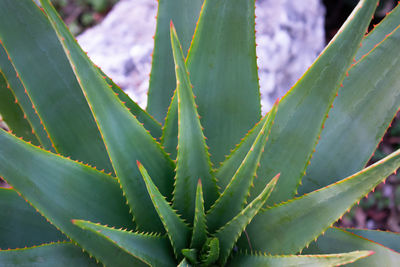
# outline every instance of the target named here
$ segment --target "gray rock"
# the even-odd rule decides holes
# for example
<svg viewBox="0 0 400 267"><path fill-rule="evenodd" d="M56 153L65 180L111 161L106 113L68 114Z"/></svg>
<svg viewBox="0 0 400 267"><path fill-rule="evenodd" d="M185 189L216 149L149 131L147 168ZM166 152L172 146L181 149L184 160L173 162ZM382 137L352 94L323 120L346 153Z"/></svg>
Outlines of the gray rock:
<svg viewBox="0 0 400 267"><path fill-rule="evenodd" d="M277 1L271 0L257 0L256 5L256 38L258 45L257 49L261 92L264 112L268 110L277 97L281 97L296 81L313 61L323 48L324 44L324 9L320 0L304 0L300 1L284 0ZM153 35L155 31L155 21L157 2L153 0L120 0L102 23L86 31L78 37L78 41L94 62L98 65L136 101L144 108L146 104L149 75L151 67L151 55L153 47Z"/></svg>
<svg viewBox="0 0 400 267"><path fill-rule="evenodd" d="M257 49L260 83L260 88L262 96L263 111L269 110L275 99L282 97L288 90L296 82L312 63L322 50L325 44L324 35L324 18L325 10L320 0L304 0L300 1L286 0L275 1L275 0L256 1L256 31Z"/></svg>

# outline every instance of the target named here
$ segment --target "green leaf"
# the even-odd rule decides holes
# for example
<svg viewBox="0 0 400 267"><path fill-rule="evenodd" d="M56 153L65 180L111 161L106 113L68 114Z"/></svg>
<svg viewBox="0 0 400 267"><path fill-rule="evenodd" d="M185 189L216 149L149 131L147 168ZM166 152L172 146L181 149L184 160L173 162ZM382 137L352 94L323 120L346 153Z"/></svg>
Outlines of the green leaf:
<svg viewBox="0 0 400 267"><path fill-rule="evenodd" d="M13 94L11 89L3 74L0 68L0 113L2 118L6 123L10 130L16 135L23 138L24 140L29 141L36 145L39 145L39 141L33 132L32 127L26 118L26 117L17 100Z"/></svg>
<svg viewBox="0 0 400 267"><path fill-rule="evenodd" d="M305 74L280 101L278 111L266 146L267 148L261 159L261 165L257 173L259 178L255 180L251 193L250 200L258 195L270 178L277 173L282 173L273 193L267 203L277 203L292 198L296 192L297 188L312 155L328 113L339 87L345 76L346 71L349 67L361 41L376 7L377 0L366 1L362 0L339 32Z"/></svg>
<svg viewBox="0 0 400 267"><path fill-rule="evenodd" d="M290 254L299 252L303 248L322 233L358 201L393 172L400 167L400 149L382 160L358 173L338 182L304 196L289 201L270 208L258 214L246 230L250 239L251 248L258 251L266 251L272 254ZM248 247L241 244L242 248L248 249Z"/></svg>
<svg viewBox="0 0 400 267"><path fill-rule="evenodd" d="M261 129L258 135L246 156L234 175L232 177L230 182L221 195L213 205L207 214L207 223L210 232L213 232L229 221L242 210L250 191L260 160L262 154L264 150L277 110L277 104L275 104L270 112Z"/></svg>
<svg viewBox="0 0 400 267"><path fill-rule="evenodd" d="M218 197L218 191L215 179L212 172L211 164L205 140L196 107L189 77L185 64L183 53L175 30L171 23L171 41L174 57L177 82L178 120L178 148L176 178L174 193L174 205L177 209L188 222L192 223L194 218L196 188L199 177L204 187L204 204L206 211Z"/></svg>
<svg viewBox="0 0 400 267"><path fill-rule="evenodd" d="M371 251L355 251L353 252L337 254L313 255L287 255L277 256L257 254L251 254L251 255L240 253L234 255L231 259L228 265L229 267L240 266L251 266L255 267L262 266L276 267L285 266L302 266L307 267L311 266L318 267L325 267L338 266L350 263L369 256L374 253Z"/></svg>
<svg viewBox="0 0 400 267"><path fill-rule="evenodd" d="M202 265L207 266L208 266L216 262L218 259L220 253L220 249L219 242L218 238L208 238L206 243L203 247L201 258L202 262Z"/></svg>
<svg viewBox="0 0 400 267"><path fill-rule="evenodd" d="M346 231L357 235L372 241L380 244L395 251L400 253L400 233L382 231L378 230L358 229L345 229Z"/></svg>
<svg viewBox="0 0 400 267"><path fill-rule="evenodd" d="M1 212L0 227L0 249L19 248L29 246L39 245L45 243L66 240L66 237L52 225L48 223L44 217L43 217L30 206L23 198L19 196L15 190L11 189L0 188L0 208Z"/></svg>
<svg viewBox="0 0 400 267"><path fill-rule="evenodd" d="M177 93L176 89L175 91L170 104L165 122L161 139L161 143L165 151L169 154L172 159L176 159L177 154L178 138L178 114Z"/></svg>
<svg viewBox="0 0 400 267"><path fill-rule="evenodd" d="M46 16L33 0L14 1L10 0L0 1L0 38L6 51L40 118L50 137L56 151L65 156L70 156L74 159L93 165L100 169L104 169L108 172L112 171L112 167L99 131L77 80L60 43ZM10 80L12 88L14 86Z"/></svg>
<svg viewBox="0 0 400 267"><path fill-rule="evenodd" d="M197 250L195 249L182 249L182 253L186 260L187 258L188 262L190 262L195 265L198 264L197 257Z"/></svg>
<svg viewBox="0 0 400 267"><path fill-rule="evenodd" d="M121 249L106 242L94 234L86 232L71 223L71 219L75 218L99 222L117 227L126 227L130 229L134 228L128 208L117 180L90 167L42 150L19 139L0 129L0 175L33 206L55 226L92 255L106 265L113 263L117 257L121 264L131 265L138 262L135 258L125 253Z"/></svg>
<svg viewBox="0 0 400 267"><path fill-rule="evenodd" d="M228 0L205 0L187 59L187 67L190 73L191 81L194 86L193 92L197 96L196 101L204 130L204 134L208 138L207 143L210 147L211 159L214 164L221 162L224 158L245 133L260 119L261 110L257 68L256 60L254 15L255 1L237 1L233 4Z"/></svg>
<svg viewBox="0 0 400 267"><path fill-rule="evenodd" d="M169 24L172 20L180 37L185 54L190 45L202 4L204 0L160 0L158 3L158 8L156 32L154 38L154 46L152 62L152 68L150 76L147 110L152 115L160 122L164 122L170 102L172 96L176 85L173 56L171 48Z"/></svg>
<svg viewBox="0 0 400 267"><path fill-rule="evenodd" d="M228 258L236 242L246 227L252 220L254 218L265 203L273 190L280 175L276 175L264 189L257 198L256 198L241 211L230 221L222 227L214 234L218 239L220 243L220 252L219 263L223 266Z"/></svg>
<svg viewBox="0 0 400 267"><path fill-rule="evenodd" d="M40 119L35 110L29 97L26 92L24 87L21 81L9 59L7 54L3 47L0 38L0 69L3 73L12 91L27 119L32 127L34 135L46 150L55 151L46 131L43 126Z"/></svg>
<svg viewBox="0 0 400 267"><path fill-rule="evenodd" d="M396 267L400 261L400 254L381 245L351 233L339 228L329 228L324 235L320 236L316 242L311 243L310 247L302 252L307 254L312 253L312 254L329 253L338 253L347 252L355 250L369 250L375 252L373 255L349 265L353 267L357 266L362 267L391 266Z"/></svg>
<svg viewBox="0 0 400 267"><path fill-rule="evenodd" d="M251 129L231 153L227 158L216 171L215 175L217 180L218 186L224 191L227 185L228 185L245 158L265 123L268 118L267 114Z"/></svg>
<svg viewBox="0 0 400 267"><path fill-rule="evenodd" d="M157 212L160 217L169 238L174 249L174 253L178 258L182 258L181 250L188 247L190 238L190 229L173 209L158 189L151 179L145 168L138 161L138 167L142 175L144 181L146 185L148 193L152 201Z"/></svg>
<svg viewBox="0 0 400 267"><path fill-rule="evenodd" d="M146 128L155 139L160 139L162 132L161 126L159 122L158 122L145 111L135 102L116 84L112 80L112 79L107 76L99 69L101 74L105 79L108 84L114 92L130 111L137 118L139 122L143 123L144 128Z"/></svg>
<svg viewBox="0 0 400 267"><path fill-rule="evenodd" d="M107 239L111 242L117 244L120 248L136 257L151 266L176 266L175 259L173 255L172 249L168 240L167 237L155 235L138 233L110 228L99 224L81 220L74 220L73 223L83 229L88 230Z"/></svg>
<svg viewBox="0 0 400 267"><path fill-rule="evenodd" d="M195 215L193 225L193 230L192 234L190 247L193 248L200 250L204 244L207 238L206 218L205 214L204 205L203 194L201 180L199 179L196 192L195 213Z"/></svg>
<svg viewBox="0 0 400 267"><path fill-rule="evenodd" d="M81 266L102 266L96 263L93 259L90 259L88 254L82 252L82 249L68 242L62 242L58 243L45 244L40 246L21 249L7 250L0 250L0 265L9 267L28 266L33 267L56 266L60 267Z"/></svg>
<svg viewBox="0 0 400 267"><path fill-rule="evenodd" d="M131 113L109 87L107 83L82 50L61 20L48 0L41 0L42 6L47 13L62 43L91 108L103 137L116 174L123 188L137 225L141 230L148 231L163 232L163 227L150 198L146 192L146 187L135 162L139 160L145 164L159 189L164 196L171 200L173 186L174 164L151 135Z"/></svg>
<svg viewBox="0 0 400 267"><path fill-rule="evenodd" d="M400 4L390 12L390 13L386 15L384 19L366 36L362 42L362 46L360 48L357 52L355 59L358 61L369 52L377 45L383 40L394 30L400 25L399 18L400 20Z"/></svg>
<svg viewBox="0 0 400 267"><path fill-rule="evenodd" d="M337 98L334 103L334 108L330 113L319 143L306 175L303 180L303 185L300 189L300 193L306 193L337 181L362 169L368 161L400 107L400 49L399 45L400 39L400 26L373 50L349 70L349 78L345 80Z"/></svg>

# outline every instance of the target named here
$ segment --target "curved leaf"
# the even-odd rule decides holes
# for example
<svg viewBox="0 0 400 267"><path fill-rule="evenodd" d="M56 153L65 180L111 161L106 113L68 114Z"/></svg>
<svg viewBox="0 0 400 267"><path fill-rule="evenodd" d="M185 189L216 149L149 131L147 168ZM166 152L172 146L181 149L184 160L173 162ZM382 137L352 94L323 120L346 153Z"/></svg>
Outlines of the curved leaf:
<svg viewBox="0 0 400 267"><path fill-rule="evenodd" d="M231 153L224 162L222 162L220 167L216 171L215 173L218 185L224 191L227 186L245 158L250 149L254 143L260 131L268 118L267 113L246 135Z"/></svg>
<svg viewBox="0 0 400 267"><path fill-rule="evenodd" d="M200 250L206 241L207 237L206 217L205 215L203 195L201 180L199 179L196 192L195 213L195 215L193 225L193 230L192 234L190 247L193 248Z"/></svg>
<svg viewBox="0 0 400 267"><path fill-rule="evenodd" d="M32 0L15 1L11 0L0 1L0 38L7 53L30 99L46 129L57 152L65 156L70 156L75 159L95 166L100 169L104 169L108 172L112 171L112 167L99 131L77 80L60 43L46 16ZM14 86L10 80L12 88Z"/></svg>
<svg viewBox="0 0 400 267"><path fill-rule="evenodd" d="M203 1L204 0L158 0L158 9L156 31L154 38L154 46L148 94L147 111L159 121L163 123L176 85L173 56L171 48L169 22L173 22L180 37L183 49L185 53L189 47L192 38Z"/></svg>
<svg viewBox="0 0 400 267"><path fill-rule="evenodd" d="M333 253L340 253L358 250L368 250L376 252L371 256L360 260L350 265L353 267L371 267L382 266L393 267L397 266L400 261L400 254L381 245L356 235L348 232L343 229L333 227L328 229L325 234L319 237L316 242L311 243L309 248L306 249L302 252L307 254Z"/></svg>
<svg viewBox="0 0 400 267"><path fill-rule="evenodd" d="M101 74L114 92L130 111L137 118L139 122L143 123L144 128L148 130L155 139L160 139L162 132L161 126L159 122L158 122L145 111L125 93L119 86L115 84L111 78L110 78L99 69Z"/></svg>
<svg viewBox="0 0 400 267"><path fill-rule="evenodd" d="M373 165L343 180L311 193L267 209L257 215L247 229L247 232L250 239L251 248L257 251L265 251L272 254L290 254L298 252L322 233L346 212L353 205L368 193L393 172L397 170L400 166L400 150L397 151ZM247 245L241 244L241 248L250 249Z"/></svg>
<svg viewBox="0 0 400 267"><path fill-rule="evenodd" d="M338 266L350 263L369 256L374 253L370 251L355 251L353 252L337 254L313 255L284 255L280 256L264 255L251 255L239 253L234 255L230 261L228 265L229 267L240 266L251 266L256 267L267 266L271 267L290 266L302 266L307 267L311 266L318 267L325 267Z"/></svg>
<svg viewBox="0 0 400 267"><path fill-rule="evenodd" d="M89 255L83 252L82 249L68 242L63 242L61 243L57 243L45 244L40 246L21 249L7 250L0 250L0 265L10 267L28 266L33 267L44 267L46 266L51 267L56 266L60 267L81 266L102 266L96 263L93 259L89 258Z"/></svg>
<svg viewBox="0 0 400 267"><path fill-rule="evenodd" d="M174 210L159 191L155 184L152 181L149 175L144 167L138 161L138 167L142 175L144 181L146 185L148 193L160 217L169 238L174 249L174 252L178 258L181 258L181 250L188 247L189 243L190 235L190 229Z"/></svg>
<svg viewBox="0 0 400 267"><path fill-rule="evenodd" d="M1 212L0 225L0 249L20 248L28 246L40 245L40 244L67 240L67 238L52 225L47 222L45 218L26 202L23 198L19 196L15 190L11 189L0 188L0 208Z"/></svg>
<svg viewBox="0 0 400 267"><path fill-rule="evenodd" d="M163 232L163 226L159 218L150 198L146 192L146 187L136 165L136 160L143 162L149 170L157 186L164 196L171 200L173 184L174 163L168 157L157 142L135 117L131 113L114 93L99 72L79 46L48 0L41 0L42 5L49 16L51 22L59 37L67 54L75 73L89 103L104 140L116 174L123 188L137 225L141 230ZM108 105L106 110L103 106Z"/></svg>
<svg viewBox="0 0 400 267"><path fill-rule="evenodd" d="M397 5L397 7L393 9L390 13L386 15L384 19L366 36L362 42L362 46L360 48L357 52L355 59L357 61L359 60L369 52L377 45L383 40L394 30L400 25L400 5Z"/></svg>
<svg viewBox="0 0 400 267"><path fill-rule="evenodd" d="M318 140L329 110L348 69L363 37L377 4L378 0L362 0L355 9L338 33L304 75L280 101L278 111L266 147L268 148L263 154L260 167L257 173L259 178L255 180L251 193L250 199L254 198L259 193L270 178L277 173L282 173L273 193L267 203L278 203L293 197L308 165Z"/></svg>
<svg viewBox="0 0 400 267"><path fill-rule="evenodd" d="M219 263L223 266L228 258L236 242L246 227L252 220L254 218L265 203L273 190L280 175L276 175L264 189L257 198L256 198L250 203L239 213L230 221L219 229L217 231L214 235L218 238L220 245L220 250Z"/></svg>
<svg viewBox="0 0 400 267"><path fill-rule="evenodd" d="M25 91L25 89L21 81L9 59L0 39L0 68L4 75L11 89L21 108L33 130L33 133L43 147L47 150L55 151L46 131L43 126L40 119L35 110L29 97Z"/></svg>
<svg viewBox="0 0 400 267"><path fill-rule="evenodd" d="M242 210L250 191L260 160L262 154L264 150L277 110L277 102L273 107L266 120L257 137L246 156L234 175L226 188L221 195L213 205L207 214L207 223L209 231L213 232L229 221Z"/></svg>
<svg viewBox="0 0 400 267"><path fill-rule="evenodd" d="M170 155L171 159L176 159L177 154L178 138L178 112L177 95L177 91L175 90L174 94L171 100L171 103L168 110L167 115L165 122L161 139L161 143L165 151Z"/></svg>
<svg viewBox="0 0 400 267"><path fill-rule="evenodd" d="M178 122L178 146L177 165L175 181L174 198L173 204L182 215L188 222L192 223L194 218L196 188L199 177L202 181L202 185L204 188L204 204L206 211L218 197L218 191L212 169L207 147L198 115L189 77L186 67L182 50L175 29L171 23L171 42L173 51L177 81Z"/></svg>
<svg viewBox="0 0 400 267"><path fill-rule="evenodd" d="M334 108L330 113L319 143L306 175L303 180L304 185L300 189L301 193L309 192L339 180L360 170L365 166L387 129L400 106L400 25L373 50L349 70L349 78L344 81L343 87L334 103Z"/></svg>
<svg viewBox="0 0 400 267"><path fill-rule="evenodd" d="M399 233L383 231L378 230L358 229L345 229L346 231L357 235L372 241L380 244L384 246L400 253L400 235Z"/></svg>
<svg viewBox="0 0 400 267"><path fill-rule="evenodd" d="M109 244L94 234L88 233L70 222L74 218L100 222L118 227L134 228L129 210L117 180L88 166L66 159L33 146L0 129L0 175L32 205L54 225L72 240L78 243L81 247L106 265L113 263L117 259L122 264L134 264L138 261L133 257L125 253L118 247Z"/></svg>
<svg viewBox="0 0 400 267"><path fill-rule="evenodd" d="M72 222L83 229L92 231L94 233L103 237L116 244L121 248L151 266L176 266L175 259L171 247L167 238L162 236L130 232L111 228L87 221L75 220Z"/></svg>
<svg viewBox="0 0 400 267"><path fill-rule="evenodd" d="M36 145L39 145L39 142L33 131L32 127L26 118L26 116L18 103L18 101L15 97L1 70L0 66L0 114L2 118L6 123L10 130L16 135L23 138L24 140L29 141Z"/></svg>

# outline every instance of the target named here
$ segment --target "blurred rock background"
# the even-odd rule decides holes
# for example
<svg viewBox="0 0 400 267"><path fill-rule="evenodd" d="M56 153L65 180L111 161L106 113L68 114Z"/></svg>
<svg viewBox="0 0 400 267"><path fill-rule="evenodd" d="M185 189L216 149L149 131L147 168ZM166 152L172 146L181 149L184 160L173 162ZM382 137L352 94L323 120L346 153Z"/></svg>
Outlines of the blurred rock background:
<svg viewBox="0 0 400 267"><path fill-rule="evenodd" d="M94 62L98 65L122 87L143 107L145 107L151 58L157 1L153 0L51 0L73 33L78 36L78 40ZM267 112L274 100L284 94L304 72L335 34L359 0L304 0L300 1L282 0L278 1L268 0L256 0L257 51L260 74L260 84L262 96L263 112ZM390 176L385 184L381 184L368 197L361 200L359 205L350 210L337 224L344 227L352 227L388 230L400 232L400 174ZM398 113L390 128L369 163L375 162L394 151L400 148L400 116ZM371 29L397 4L398 0L381 0L370 27ZM0 117L0 127L7 128L2 122Z"/></svg>

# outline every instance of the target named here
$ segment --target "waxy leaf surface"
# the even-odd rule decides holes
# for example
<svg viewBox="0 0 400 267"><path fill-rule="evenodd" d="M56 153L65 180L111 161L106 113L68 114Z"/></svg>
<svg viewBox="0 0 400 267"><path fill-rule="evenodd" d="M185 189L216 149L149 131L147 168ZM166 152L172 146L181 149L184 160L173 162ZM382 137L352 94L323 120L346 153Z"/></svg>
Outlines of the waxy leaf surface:
<svg viewBox="0 0 400 267"><path fill-rule="evenodd" d="M43 7L48 14L66 52L87 100L93 113L105 143L116 174L124 190L129 205L132 211L137 226L142 230L159 232L163 232L163 226L146 191L145 185L136 164L137 159L145 164L158 187L164 196L171 200L174 165L152 136L130 112L110 88L98 70L91 62L82 50L57 14L55 10L47 0L41 1Z"/></svg>
<svg viewBox="0 0 400 267"><path fill-rule="evenodd" d="M0 39L15 69L48 133L56 151L65 156L70 156L74 159L93 165L108 172L113 171L102 139L84 96L77 80L60 43L46 16L32 0L15 1L11 0L0 1Z"/></svg>
<svg viewBox="0 0 400 267"><path fill-rule="evenodd" d="M118 227L134 228L133 222L118 182L115 178L84 165L40 149L21 140L0 129L0 175L54 225L85 250L107 265L117 260L126 265L138 262L135 258L123 252L119 247L111 245L94 234L86 232L71 223L71 219L81 219L93 221Z"/></svg>
<svg viewBox="0 0 400 267"><path fill-rule="evenodd" d="M298 198L296 198L267 209L257 215L247 229L247 233L249 237L249 242L252 248L257 251L265 251L272 254L286 254L296 253L300 251L309 243L321 234L358 201L367 194L388 176L400 167L400 149L387 157L362 171L336 183ZM245 249L249 249L249 245L242 243L241 247Z"/></svg>
<svg viewBox="0 0 400 267"><path fill-rule="evenodd" d="M15 190L11 189L0 188L0 208L1 212L0 225L0 249L4 250L7 249L22 248L27 246L42 245L40 244L66 240L66 237L52 225L20 196L19 196Z"/></svg>

